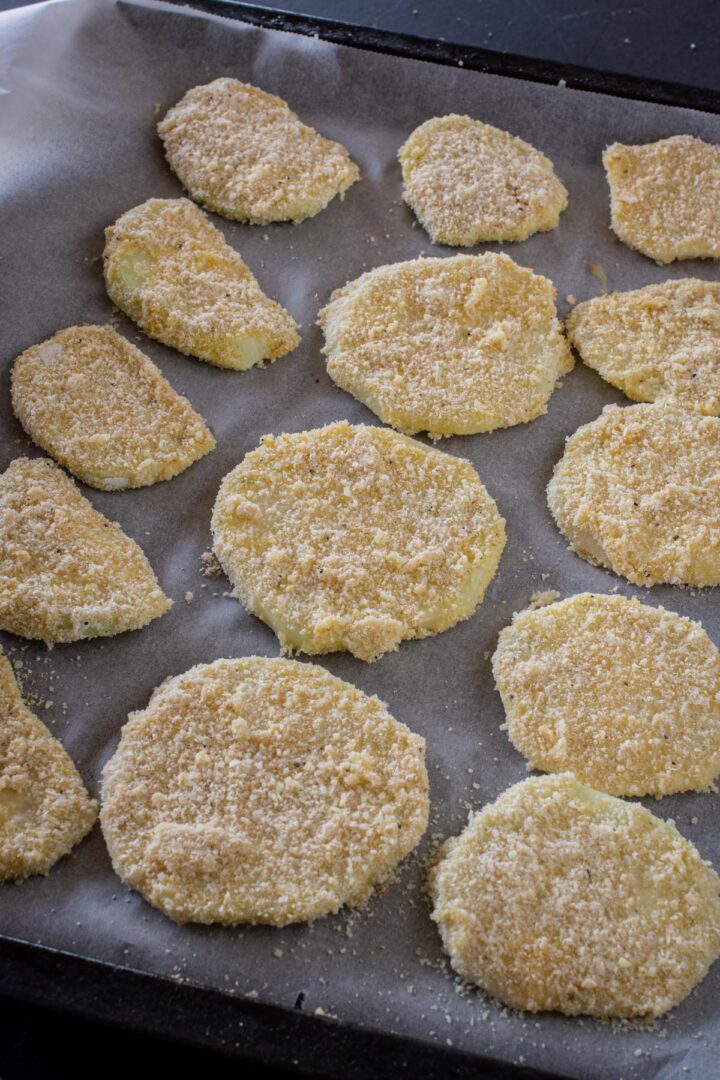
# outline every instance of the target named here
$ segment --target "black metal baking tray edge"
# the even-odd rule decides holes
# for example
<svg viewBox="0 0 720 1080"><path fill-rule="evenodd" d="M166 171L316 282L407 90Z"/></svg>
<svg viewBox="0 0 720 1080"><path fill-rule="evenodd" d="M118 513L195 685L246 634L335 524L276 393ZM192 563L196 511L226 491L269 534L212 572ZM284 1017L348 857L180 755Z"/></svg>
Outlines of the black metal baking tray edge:
<svg viewBox="0 0 720 1080"><path fill-rule="evenodd" d="M720 114L720 91L617 73L575 65L533 58L481 48L345 23L320 17L303 15L232 0L168 0L175 5L196 8L208 13L236 19L264 28L315 36L330 42L362 49L526 80L566 86L570 88Z"/></svg>
<svg viewBox="0 0 720 1080"><path fill-rule="evenodd" d="M208 1047L231 1056L334 1080L385 1080L405 1075L430 1080L475 1080L480 1074L487 1080L539 1080L552 1074L333 1019L303 1013L301 1003L292 1009L268 1004L102 962L0 935L0 995L182 1043ZM262 27L313 36L338 44L510 77L720 114L720 92L519 56L285 12L228 0L169 0L175 3Z"/></svg>
<svg viewBox="0 0 720 1080"><path fill-rule="evenodd" d="M549 1080L557 1075L461 1052L326 1017L304 1014L300 997L295 1008L279 1007L119 966L107 964L4 936L0 941L0 995L129 1030L209 1049L264 1065L296 1070L301 1074L336 1080L386 1080L405 1076L427 1080L497 1080Z"/></svg>

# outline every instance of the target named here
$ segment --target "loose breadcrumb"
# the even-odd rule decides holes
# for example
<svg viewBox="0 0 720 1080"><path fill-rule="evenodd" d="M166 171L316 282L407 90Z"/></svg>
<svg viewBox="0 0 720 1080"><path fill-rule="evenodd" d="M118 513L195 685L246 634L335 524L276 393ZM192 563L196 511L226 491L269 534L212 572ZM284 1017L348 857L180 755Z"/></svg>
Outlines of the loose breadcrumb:
<svg viewBox="0 0 720 1080"><path fill-rule="evenodd" d="M604 296L608 290L608 277L606 272L602 265L593 260L586 259L582 261L591 275L596 278L600 285L601 293Z"/></svg>
<svg viewBox="0 0 720 1080"><path fill-rule="evenodd" d="M720 584L720 418L701 416L675 405L638 405L623 408L609 405L596 420L579 428L566 442L565 453L556 466L548 488L548 504L561 532L568 538L572 550L592 563L610 568L637 585L650 586L661 582L702 586Z"/></svg>
<svg viewBox="0 0 720 1080"><path fill-rule="evenodd" d="M567 191L556 175L551 162L539 151L518 137L467 116L453 114L427 120L414 131L399 150L404 186L404 197L435 243L466 247L485 241L521 241L533 234L555 228L567 203Z"/></svg>
<svg viewBox="0 0 720 1080"><path fill-rule="evenodd" d="M541 609L520 612L501 633L493 660L494 679L503 701L510 739L532 767L549 772L573 771L580 780L612 795L657 796L688 790L713 790L713 780L720 772L720 653L699 624L662 608L654 608L623 596L582 593Z"/></svg>
<svg viewBox="0 0 720 1080"><path fill-rule="evenodd" d="M182 352L222 367L242 370L285 355L300 344L296 324L287 312L263 293L249 268L200 209L187 199L151 199L123 214L106 232L104 271L107 290L111 300L150 336Z"/></svg>
<svg viewBox="0 0 720 1080"><path fill-rule="evenodd" d="M556 316L554 287L550 281L519 266L503 254L487 253L480 256L460 255L449 258L425 258L379 267L334 292L318 318L325 334L329 373L336 383L370 407L382 420L405 432L428 431L432 437L479 432L526 422L547 412L547 401L560 376L572 369L572 356Z"/></svg>
<svg viewBox="0 0 720 1080"><path fill-rule="evenodd" d="M60 743L25 705L11 667L4 654L0 651L0 881L20 881L31 875L45 874L89 832L97 816L97 804L91 800L73 763Z"/></svg>
<svg viewBox="0 0 720 1080"><path fill-rule="evenodd" d="M612 229L624 243L662 264L679 259L702 258L720 258L720 146L709 144L690 135L679 135L644 145L613 144L604 151L603 160L610 188Z"/></svg>
<svg viewBox="0 0 720 1080"><path fill-rule="evenodd" d="M59 467L47 460L18 458L0 476L0 628L24 637L43 640L48 645L113 634L142 627L168 610L172 603L163 593L143 552L118 526L96 511Z"/></svg>
<svg viewBox="0 0 720 1080"><path fill-rule="evenodd" d="M25 351L16 359L12 371L12 403L16 415L31 438L84 483L107 491L150 485L177 475L215 447L215 440L202 419L186 399L175 392L156 366L139 350L109 326L76 326L57 332L52 338Z"/></svg>
<svg viewBox="0 0 720 1080"><path fill-rule="evenodd" d="M221 577L223 574L223 570L219 563L215 554L213 551L205 551L201 556L201 574L205 577Z"/></svg>
<svg viewBox="0 0 720 1080"><path fill-rule="evenodd" d="M325 138L301 122L285 101L256 87L231 78L219 78L210 83L190 89L157 126L169 164L193 199L227 218L263 225L275 221L301 221L318 213L337 195L342 196L361 174L343 146Z"/></svg>
<svg viewBox="0 0 720 1080"><path fill-rule="evenodd" d="M560 598L560 592L556 590L544 590L531 593L529 609L534 610L544 607L553 603Z"/></svg>
<svg viewBox="0 0 720 1080"><path fill-rule="evenodd" d="M223 480L213 511L212 526L216 554L243 604L272 627L284 648L314 654L344 649L368 662L397 647L402 640L437 633L472 615L495 572L505 541L504 521L470 463L429 448L387 429L342 423L291 435L270 436Z"/></svg>
<svg viewBox="0 0 720 1080"><path fill-rule="evenodd" d="M546 1010L603 1017L658 1017L677 1005L705 975L720 952L720 879L676 828L641 807L592 790L569 773L526 780L514 786L475 816L462 834L448 843L431 877L435 919L455 970L511 1007L536 1012Z"/></svg>
<svg viewBox="0 0 720 1080"><path fill-rule="evenodd" d="M627 292L614 293L579 304L567 319L568 334L584 363L598 371L604 379L637 401L669 401L708 415L720 415L720 283L689 278L670 281Z"/></svg>
<svg viewBox="0 0 720 1080"><path fill-rule="evenodd" d="M103 771L101 823L115 869L123 880L177 922L264 923L281 926L338 911L344 904L359 904L417 844L428 822L428 779L424 764L424 740L391 717L382 703L314 665L285 660L251 657L200 665L161 684L145 710L130 715L116 752Z"/></svg>

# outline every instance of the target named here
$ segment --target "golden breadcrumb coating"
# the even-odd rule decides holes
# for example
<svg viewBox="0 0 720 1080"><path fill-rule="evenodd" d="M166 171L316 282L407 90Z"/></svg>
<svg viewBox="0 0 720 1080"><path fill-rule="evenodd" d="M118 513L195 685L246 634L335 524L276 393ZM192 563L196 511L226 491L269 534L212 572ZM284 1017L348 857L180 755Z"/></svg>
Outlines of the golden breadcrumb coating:
<svg viewBox="0 0 720 1080"><path fill-rule="evenodd" d="M19 881L36 874L46 875L54 864L84 838L97 818L97 804L91 800L73 763L60 743L25 705L11 667L5 656L0 651L0 881Z"/></svg>
<svg viewBox="0 0 720 1080"><path fill-rule="evenodd" d="M185 398L176 393L153 362L110 326L74 326L58 332L52 338L25 351L16 359L12 371L12 403L16 415L31 438L84 483L103 490L116 490L150 485L177 475L215 447L215 441L204 421Z"/></svg>
<svg viewBox="0 0 720 1080"><path fill-rule="evenodd" d="M193 199L227 218L258 224L289 220L297 223L318 213L338 194L342 199L347 188L361 177L358 169L343 146L326 138L301 122L284 100L249 84L227 77L190 89L157 126L164 144L167 161Z"/></svg>
<svg viewBox="0 0 720 1080"><path fill-rule="evenodd" d="M672 612L617 595L582 593L544 607L515 614L511 625L502 630L492 662L495 680L506 711L508 735L532 767L549 772L572 771L580 780L603 792L625 796L663 795L690 790L711 790L720 769L720 654L700 624Z"/></svg>
<svg viewBox="0 0 720 1080"><path fill-rule="evenodd" d="M679 135L643 145L612 144L604 151L603 160L610 188L612 229L625 244L662 264L681 259L702 258L720 258L720 146L709 144L690 135Z"/></svg>
<svg viewBox="0 0 720 1080"><path fill-rule="evenodd" d="M547 490L549 508L572 550L590 562L611 569L637 585L648 586L663 583L703 586L720 584L720 420L671 405L640 405L622 408L609 405L595 421L585 425L567 439L563 457L557 464Z"/></svg>
<svg viewBox="0 0 720 1080"><path fill-rule="evenodd" d="M539 151L518 137L467 116L451 115L429 119L414 130L400 149L398 155L402 168L405 201L413 210L434 243L456 246L469 246L488 241L522 241L534 233L551 230L558 225L559 215L567 205L567 191L555 173L551 162Z"/></svg>
<svg viewBox="0 0 720 1080"><path fill-rule="evenodd" d="M504 521L471 464L383 428L350 425L344 421L318 429L281 436L268 435L223 481L213 510L212 525L215 552L243 605L273 628L284 650L315 654L344 649L367 662L397 648L401 640L438 633L473 614L495 572L505 543Z"/></svg>
<svg viewBox="0 0 720 1080"><path fill-rule="evenodd" d="M164 595L142 550L119 527L94 509L60 468L48 460L17 458L0 477L0 629L31 639L40 639L48 645L116 634L143 627L169 609L171 601Z"/></svg>
<svg viewBox="0 0 720 1080"><path fill-rule="evenodd" d="M602 377L635 400L672 402L708 415L720 415L720 283L689 279L678 279L627 292L605 295L577 305L566 320L568 334L584 363L598 371Z"/></svg>
<svg viewBox="0 0 720 1080"><path fill-rule="evenodd" d="M131 714L116 752L104 769L101 822L115 870L122 879L176 922L265 923L278 926L310 920L363 900L419 842L428 822L428 780L424 762L425 741L392 718L382 703L316 666L289 660L252 657L199 665L161 685L144 711Z"/></svg>
<svg viewBox="0 0 720 1080"><path fill-rule="evenodd" d="M626 1018L660 1016L681 1002L706 973L720 952L720 878L670 822L662 821L640 805L625 802L581 784L570 772L517 783L474 817L461 835L448 843L431 877L435 919L455 970L511 1007L532 1012L555 1010L566 1014Z"/></svg>
<svg viewBox="0 0 720 1080"><path fill-rule="evenodd" d="M150 336L181 352L224 368L242 370L285 355L299 345L298 327L286 310L263 293L249 268L202 211L187 199L151 199L126 212L107 230L104 257L105 282L110 299Z"/></svg>
<svg viewBox="0 0 720 1080"><path fill-rule="evenodd" d="M427 430L431 437L482 432L526 422L547 412L547 401L561 375L572 369L573 358L556 316L553 283L499 254L487 253L480 256L460 255L448 258L423 258L376 268L334 292L318 318L325 334L329 373L337 384L355 396L386 422L409 434Z"/></svg>

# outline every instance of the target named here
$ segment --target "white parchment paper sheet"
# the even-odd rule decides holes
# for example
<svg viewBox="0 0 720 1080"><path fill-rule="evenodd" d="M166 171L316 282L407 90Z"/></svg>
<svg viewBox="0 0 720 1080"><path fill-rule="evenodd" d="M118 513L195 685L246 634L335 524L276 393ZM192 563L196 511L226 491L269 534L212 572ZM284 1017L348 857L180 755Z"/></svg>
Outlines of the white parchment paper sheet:
<svg viewBox="0 0 720 1080"><path fill-rule="evenodd" d="M552 278L564 314L568 292L583 300L600 289L585 260L602 265L614 290L695 274L716 281L719 269L710 261L660 267L621 245L609 232L607 192L599 155L609 141L640 142L687 131L720 143L720 117L535 84L343 48L154 3L60 0L0 15L0 196L2 200L0 364L1 467L21 453L36 453L12 415L9 399L9 365L21 350L70 324L108 321L113 313L100 276L103 229L125 210L151 196L176 197L183 192L164 161L153 123L190 87L224 74L250 81L287 99L303 119L346 145L364 174L345 199L303 225L256 228L215 220L270 293L302 323L302 344L294 354L264 369L240 373L219 370L152 343L125 320L119 328L140 345L209 421L219 441L216 451L171 482L135 492L84 494L139 541L176 606L143 632L53 649L4 636L3 647L26 665L25 686L53 703L41 714L70 751L94 793L128 711L142 707L163 678L217 657L279 653L274 635L225 594L226 580L201 576L201 554L210 547L209 516L220 480L266 432L295 431L340 419L376 424L375 416L333 385L325 372L315 314L333 289L373 266L425 254L451 255L452 249L434 249L402 202L396 150L412 128L432 115L463 111L515 132L548 153L569 190L570 204L557 230L505 248L518 261ZM423 894L421 860L411 860L400 883L374 899L366 912L283 930L176 927L115 878L98 829L47 877L0 889L1 932L110 962L291 1006L303 990L306 1009L472 1051L587 1078L711 1076L720 1052L720 964L682 1006L653 1030L629 1031L590 1021L511 1015L476 993L461 997L448 973ZM546 509L544 489L567 435L622 396L581 366L553 396L548 415L525 427L442 442L442 450L471 459L507 520L509 543L487 598L473 618L439 637L407 644L371 666L341 654L320 659L328 669L387 701L394 715L427 738L434 833L446 836L464 826L469 806L478 807L527 774L524 762L499 728L504 716L487 660L500 630L537 589L620 591L701 619L716 642L720 641L718 593L662 588L645 593L569 554ZM647 804L676 823L719 866L717 795L682 795Z"/></svg>

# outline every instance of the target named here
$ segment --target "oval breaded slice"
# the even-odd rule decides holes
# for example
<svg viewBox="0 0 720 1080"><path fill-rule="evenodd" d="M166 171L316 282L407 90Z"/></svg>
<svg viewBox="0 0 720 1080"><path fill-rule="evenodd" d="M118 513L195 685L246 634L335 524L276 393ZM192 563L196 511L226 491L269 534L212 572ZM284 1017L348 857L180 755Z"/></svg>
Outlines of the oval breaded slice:
<svg viewBox="0 0 720 1080"><path fill-rule="evenodd" d="M525 141L502 130L467 116L452 114L427 120L413 131L399 151L404 187L404 200L413 210L434 243L456 246L470 246L487 241L521 241L535 233L551 230L558 225L560 213L567 207L567 192L547 157Z"/></svg>
<svg viewBox="0 0 720 1080"><path fill-rule="evenodd" d="M118 525L97 512L60 468L48 460L18 458L0 476L0 629L28 638L43 640L47 645L109 635L143 627L169 609L171 601L164 595L142 550Z"/></svg>
<svg viewBox="0 0 720 1080"><path fill-rule="evenodd" d="M512 787L474 816L461 835L448 843L430 877L435 919L455 971L511 1007L534 1012L553 1010L570 1015L623 1018L660 1016L678 1004L705 975L720 952L720 879L696 848L673 827L641 806L596 791L580 783L570 772L523 781Z"/></svg>
<svg viewBox="0 0 720 1080"><path fill-rule="evenodd" d="M708 415L720 415L720 283L691 279L679 279L627 292L611 293L576 305L567 320L567 332L584 363L593 368L607 381L635 400L672 402Z"/></svg>
<svg viewBox="0 0 720 1080"><path fill-rule="evenodd" d="M691 790L712 790L715 777L720 773L720 653L700 624L672 612L621 596L583 593L538 609L519 612L501 633L492 663L495 680L506 711L508 736L532 767L548 772L572 771L580 780L610 794L630 796L662 795Z"/></svg>
<svg viewBox="0 0 720 1080"><path fill-rule="evenodd" d="M106 232L104 256L105 283L111 300L150 336L179 351L224 368L240 370L283 356L300 344L296 324L287 311L263 293L249 268L200 209L187 199L151 199L123 214Z"/></svg>
<svg viewBox="0 0 720 1080"><path fill-rule="evenodd" d="M342 198L347 188L360 178L359 170L343 146L324 137L301 122L285 101L254 86L226 77L190 89L157 126L169 164L193 199L227 218L259 225L280 221L299 222L323 210L337 194Z"/></svg>
<svg viewBox="0 0 720 1080"><path fill-rule="evenodd" d="M31 438L84 483L106 491L145 486L174 477L215 447L215 441L202 418L194 410L187 399L177 394L152 361L109 326L75 326L60 331L48 340L25 351L13 362L11 387L14 412Z"/></svg>
<svg viewBox="0 0 720 1080"><path fill-rule="evenodd" d="M342 423L296 434L270 435L224 478L213 510L212 525L215 552L243 605L273 628L284 650L316 654L344 649L367 662L397 648L401 640L438 633L472 614L494 574L505 543L504 521L470 463L424 446L387 429Z"/></svg>
<svg viewBox="0 0 720 1080"><path fill-rule="evenodd" d="M610 189L612 229L624 243L661 264L683 259L702 258L720 258L720 146L707 143L690 135L679 135L642 145L611 144L603 153L603 160Z"/></svg>
<svg viewBox="0 0 720 1080"><path fill-rule="evenodd" d="M314 665L288 660L251 657L198 665L162 684L143 711L130 714L117 750L103 771L101 824L115 870L124 881L176 922L285 924L309 920L364 901L371 892L418 843L428 823L428 780L424 762L425 741L393 718L382 703Z"/></svg>
<svg viewBox="0 0 720 1080"><path fill-rule="evenodd" d="M337 384L363 402L384 421L405 432L428 431L432 437L482 432L526 422L546 412L548 399L560 377L572 368L573 360L556 315L554 287L549 280L517 265L504 254L486 253L480 256L459 255L448 258L423 258L380 267L335 291L318 316L325 335L328 372Z"/></svg>
<svg viewBox="0 0 720 1080"><path fill-rule="evenodd" d="M25 705L10 664L0 651L0 881L20 881L31 875L47 874L54 864L84 838L92 827L97 816L97 804L91 800L73 763L61 744Z"/></svg>
<svg viewBox="0 0 720 1080"><path fill-rule="evenodd" d="M547 490L549 508L572 550L590 562L611 569L637 585L650 586L660 583L706 586L720 584L720 421L673 405L640 405L625 407L608 406L596 420L579 428L566 442L564 455L557 464Z"/></svg>

